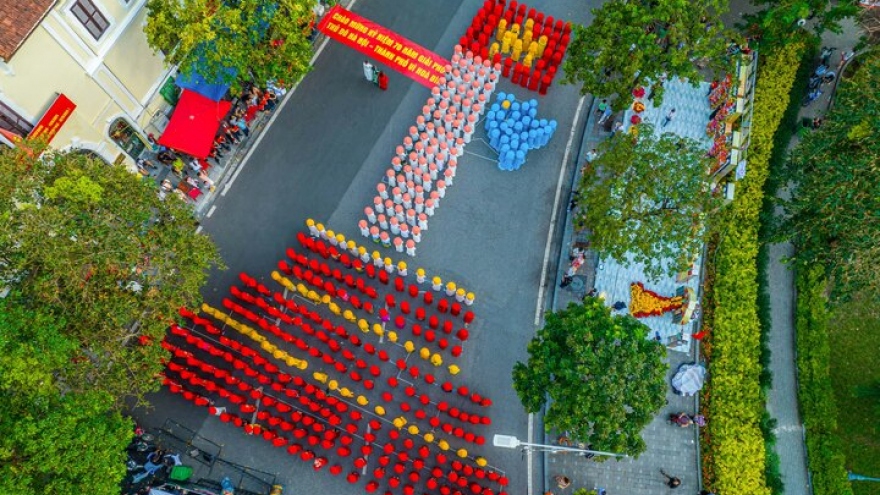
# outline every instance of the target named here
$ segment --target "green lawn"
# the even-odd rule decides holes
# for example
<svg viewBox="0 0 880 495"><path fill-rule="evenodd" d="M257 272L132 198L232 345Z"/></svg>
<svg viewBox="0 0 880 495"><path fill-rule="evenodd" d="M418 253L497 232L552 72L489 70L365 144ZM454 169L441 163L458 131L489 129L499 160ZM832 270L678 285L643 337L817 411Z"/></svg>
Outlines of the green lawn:
<svg viewBox="0 0 880 495"><path fill-rule="evenodd" d="M880 311L876 311L876 304L862 304L851 302L837 307L829 320L828 328L831 350L831 381L836 395L838 414L838 431L849 471L863 475L880 478L880 399L869 399L857 396L857 389L880 382ZM880 482L856 482L852 484L856 495L880 494Z"/></svg>

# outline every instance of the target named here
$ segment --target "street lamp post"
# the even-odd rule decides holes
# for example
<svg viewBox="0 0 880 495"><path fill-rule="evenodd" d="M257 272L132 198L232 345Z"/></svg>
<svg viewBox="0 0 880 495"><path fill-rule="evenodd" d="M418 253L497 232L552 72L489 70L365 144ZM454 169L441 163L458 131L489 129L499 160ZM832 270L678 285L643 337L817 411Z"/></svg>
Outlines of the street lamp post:
<svg viewBox="0 0 880 495"><path fill-rule="evenodd" d="M620 454L600 451L559 446L538 444L523 442L514 436L496 434L493 438L493 446L511 449L522 448L527 451L550 452L550 453L565 452L573 452L613 457L629 457L624 454Z"/></svg>

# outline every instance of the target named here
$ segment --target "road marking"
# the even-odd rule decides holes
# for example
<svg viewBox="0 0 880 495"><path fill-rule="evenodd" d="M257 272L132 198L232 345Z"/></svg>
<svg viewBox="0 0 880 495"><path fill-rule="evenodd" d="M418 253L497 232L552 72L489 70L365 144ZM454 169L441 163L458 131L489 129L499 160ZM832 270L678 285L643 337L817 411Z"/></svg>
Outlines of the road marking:
<svg viewBox="0 0 880 495"><path fill-rule="evenodd" d="M212 206L209 210L206 215L207 218L210 218L213 214L216 209L216 205L212 205Z"/></svg>
<svg viewBox="0 0 880 495"><path fill-rule="evenodd" d="M579 119L586 97L582 96L579 101L576 113L573 122L563 159L563 165L561 168L558 180L553 208L549 227L542 268L541 278L534 322L535 326L539 325L544 301L544 295L546 291L547 275L547 268L549 263L552 239L556 224L564 177L576 130L576 125Z"/></svg>
<svg viewBox="0 0 880 495"><path fill-rule="evenodd" d="M279 107L274 112L267 124L248 151L231 178L225 185L220 195L225 197L238 176L244 168L253 153L257 148L282 110L286 105L305 76L290 89ZM312 67L331 39L325 38L320 45L311 59L310 64ZM349 5L349 10L356 2L356 0Z"/></svg>
<svg viewBox="0 0 880 495"><path fill-rule="evenodd" d="M195 233L198 234L203 230L203 227L200 225L199 225L196 230Z"/></svg>
<svg viewBox="0 0 880 495"><path fill-rule="evenodd" d="M532 495L533 491L533 462L532 456L533 454L532 449L527 449L527 481L528 479L527 488L527 495ZM534 414L529 412L528 421L527 443L535 443L533 438L534 418Z"/></svg>

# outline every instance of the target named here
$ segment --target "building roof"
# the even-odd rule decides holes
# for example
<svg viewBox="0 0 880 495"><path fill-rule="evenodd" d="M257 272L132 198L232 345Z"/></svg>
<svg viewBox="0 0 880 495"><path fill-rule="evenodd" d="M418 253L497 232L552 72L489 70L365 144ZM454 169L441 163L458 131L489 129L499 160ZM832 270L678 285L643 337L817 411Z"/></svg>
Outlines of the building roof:
<svg viewBox="0 0 880 495"><path fill-rule="evenodd" d="M9 61L13 55L56 2L56 0L9 0L0 2L0 60Z"/></svg>

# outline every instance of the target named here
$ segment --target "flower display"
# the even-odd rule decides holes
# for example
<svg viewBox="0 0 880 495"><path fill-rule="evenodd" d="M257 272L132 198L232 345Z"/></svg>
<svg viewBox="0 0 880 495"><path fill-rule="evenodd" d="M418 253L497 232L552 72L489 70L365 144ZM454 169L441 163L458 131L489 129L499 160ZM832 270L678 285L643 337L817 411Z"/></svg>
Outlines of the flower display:
<svg viewBox="0 0 880 495"><path fill-rule="evenodd" d="M642 318L652 316L659 316L666 312L672 311L681 308L684 302L682 296L668 297L661 296L656 293L645 288L641 282L635 282L631 284L631 293L630 314L636 318Z"/></svg>
<svg viewBox="0 0 880 495"><path fill-rule="evenodd" d="M636 115L632 115L630 119L630 122L634 125L635 125L639 124L642 120L640 116Z"/></svg>
<svg viewBox="0 0 880 495"><path fill-rule="evenodd" d="M633 104L632 108L634 112L639 113L643 112L645 110L645 106L643 102L641 101L635 101Z"/></svg>
<svg viewBox="0 0 880 495"><path fill-rule="evenodd" d="M646 92L644 88L640 86L633 89L632 94L635 98L643 98Z"/></svg>

